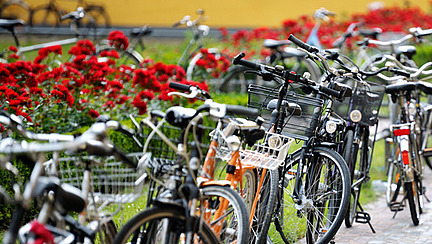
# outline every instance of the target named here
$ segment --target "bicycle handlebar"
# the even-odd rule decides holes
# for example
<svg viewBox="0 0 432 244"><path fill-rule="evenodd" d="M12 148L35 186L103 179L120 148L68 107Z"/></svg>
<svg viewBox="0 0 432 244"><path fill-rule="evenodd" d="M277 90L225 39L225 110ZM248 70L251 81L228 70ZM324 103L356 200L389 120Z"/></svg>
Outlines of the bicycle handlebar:
<svg viewBox="0 0 432 244"><path fill-rule="evenodd" d="M196 86L189 85L183 84L176 82L170 82L168 87L179 91L191 92L188 94L177 92L172 92L168 94L171 95L177 95L189 98L199 98L198 96L200 95L204 97L206 99L211 99L211 97L209 93L207 91L203 90Z"/></svg>
<svg viewBox="0 0 432 244"><path fill-rule="evenodd" d="M289 35L288 40L292 41L295 44L301 48L302 48L311 53L318 53L319 51L319 49L304 42L295 37L294 35L290 34L290 37Z"/></svg>

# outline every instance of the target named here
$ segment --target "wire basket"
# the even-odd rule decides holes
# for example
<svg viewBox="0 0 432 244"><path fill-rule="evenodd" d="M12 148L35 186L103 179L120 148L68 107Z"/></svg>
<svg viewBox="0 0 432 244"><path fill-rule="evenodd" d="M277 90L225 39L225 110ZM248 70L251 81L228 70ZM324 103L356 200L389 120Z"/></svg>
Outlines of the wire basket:
<svg viewBox="0 0 432 244"><path fill-rule="evenodd" d="M88 203L97 205L101 209L112 203L119 203L121 204L133 202L141 196L144 184L145 172L142 164L138 164L138 168L131 168L121 162L118 161L113 157L102 158L90 156L81 157L76 156L72 157L65 157L59 158L58 170L57 171L61 182L70 184L82 190L82 183L84 180L84 173L87 166L91 169L90 183L91 191L88 197ZM126 156L137 160L144 154L140 153L131 153Z"/></svg>
<svg viewBox="0 0 432 244"><path fill-rule="evenodd" d="M270 169L272 170L278 168L282 164L283 164L288 153L291 145L294 139L283 135L267 132L266 133L265 137L252 147L248 149L241 151L241 162L245 165L249 165L257 167Z"/></svg>
<svg viewBox="0 0 432 244"><path fill-rule="evenodd" d="M288 115L283 124L282 134L295 139L306 140L311 136L311 132L315 128L311 128L311 123L314 112L320 115L323 107L324 101L312 96L303 95L297 92L290 86L284 99L286 102L297 104L301 109L301 115ZM271 116L272 110L267 108L267 105L273 100L278 98L279 87L272 88L256 85L250 85L248 89L248 107L256 108L260 110L260 116L265 119L264 124L268 129L270 126Z"/></svg>
<svg viewBox="0 0 432 244"><path fill-rule="evenodd" d="M345 120L352 121L353 118L349 117L351 113L356 110L361 113L361 117L359 122L368 125L372 126L376 124L378 120L379 109L380 109L385 91L385 86L380 84L369 82L366 84L359 83L359 82L352 79L347 79L343 82L353 87L357 87L353 90L352 96L348 98L341 102L336 100L333 107L335 113L345 119ZM357 86L354 85L357 83Z"/></svg>

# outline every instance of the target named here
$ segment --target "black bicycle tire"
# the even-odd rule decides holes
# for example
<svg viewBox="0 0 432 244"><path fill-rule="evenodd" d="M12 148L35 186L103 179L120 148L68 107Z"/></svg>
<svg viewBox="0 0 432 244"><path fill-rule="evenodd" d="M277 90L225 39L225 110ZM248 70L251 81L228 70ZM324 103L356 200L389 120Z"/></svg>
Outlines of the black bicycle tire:
<svg viewBox="0 0 432 244"><path fill-rule="evenodd" d="M417 183L414 181L410 182L405 182L405 193L407 198L410 211L411 218L413 223L415 226L419 225L420 219L420 212L419 193L417 187ZM413 189L415 188L416 190Z"/></svg>
<svg viewBox="0 0 432 244"><path fill-rule="evenodd" d="M264 183L262 189L268 192L268 195L263 197L263 193L260 193L260 201L258 202L259 206L265 205L264 211L260 211L257 217L257 221L263 224L258 224L260 225L258 239L257 237L256 243L263 244L267 242L267 238L269 229L273 215L276 202L276 196L278 189L279 170L275 169L276 170L267 170L265 177L270 176L270 182L265 182L270 188L269 190L265 190ZM254 226L251 227L254 228Z"/></svg>
<svg viewBox="0 0 432 244"><path fill-rule="evenodd" d="M399 168L392 162L391 162L387 171L387 180L386 199L387 203L390 208L393 203L397 202L397 197L399 193L403 191L402 181L402 177L399 171ZM396 178L398 179L394 181L395 185L393 183L393 179ZM394 190L391 188L395 188Z"/></svg>
<svg viewBox="0 0 432 244"><path fill-rule="evenodd" d="M354 133L353 129L347 129L346 132L344 139L345 146L344 147L343 153L343 157L347 164L349 168L351 179L351 185L352 186L354 179L354 175L358 150L355 149L356 145L354 145L353 141L354 137ZM349 201L349 205L347 213L345 217L345 226L348 228L352 227L353 219L353 215L353 211L355 211L358 205L354 202L356 198L354 189L351 188L351 200Z"/></svg>
<svg viewBox="0 0 432 244"><path fill-rule="evenodd" d="M34 18L35 18L35 14L37 11L41 11L46 10L44 11L52 12L54 13L56 18L55 19L54 25L52 25L50 26L55 28L55 27L59 26L60 19L59 19L60 17L58 12L53 11L50 5L41 5L32 9L30 15L30 20L29 25L33 27L36 26ZM53 33L48 33L51 34Z"/></svg>
<svg viewBox="0 0 432 244"><path fill-rule="evenodd" d="M99 232L98 230L101 241L103 236L103 240L102 243L107 244L112 244L116 235L117 235L117 229L115 224L113 220L111 219L110 219L99 226Z"/></svg>
<svg viewBox="0 0 432 244"><path fill-rule="evenodd" d="M137 68L141 67L141 60L144 59L140 56L138 56L139 54L133 51L128 49L124 50L120 50L113 47L105 46L100 48L96 51L96 55L99 56L102 52L107 51L117 51L120 57L117 61L116 64L119 65L128 65L128 62L125 61L130 60L136 67Z"/></svg>
<svg viewBox="0 0 432 244"><path fill-rule="evenodd" d="M234 88L232 82L234 78L235 80L237 76L242 78L239 78L240 82L245 82L248 84L245 84L247 90L247 87L250 83L248 79L246 77L245 71L250 70L249 68L238 66L234 66L228 70L225 76L221 80L220 84L216 84L218 85L212 89L216 91L217 92L225 92L225 93L234 91L237 92L246 92L241 87L241 83L239 89ZM256 80L260 78L257 75L249 74L254 77L250 80Z"/></svg>
<svg viewBox="0 0 432 244"><path fill-rule="evenodd" d="M223 197L229 201L237 215L237 221L238 225L237 230L237 238L236 243L243 244L248 243L249 229L249 223L248 212L241 196L235 191L228 186L214 185L208 185L200 187L203 198L210 196L214 196ZM222 244L224 241L222 238Z"/></svg>
<svg viewBox="0 0 432 244"><path fill-rule="evenodd" d="M137 229L147 222L158 219L165 218L183 221L185 220L185 209L178 207L174 207L170 204L169 204L150 207L136 215L125 224L115 238L114 243L119 244L123 244L127 241L129 237L137 231ZM199 236L204 238L208 241L205 243L218 243L219 241L214 235L212 231L209 226L202 222L202 228L199 228L197 232ZM193 216L191 219L193 223L192 226L200 220Z"/></svg>
<svg viewBox="0 0 432 244"><path fill-rule="evenodd" d="M350 181L349 172L345 162L341 155L335 151L329 148L320 146L314 148L312 154L315 155L325 156L334 163L337 168L341 173L341 182L342 186L341 192L337 194L340 198L337 203L341 206L336 208L336 213L332 219L333 221L326 233L322 235L320 239L314 243L329 243L340 227L344 219L348 206L348 202L350 198ZM291 231L286 234L284 233L284 238L291 242L295 242L299 238L305 237L305 235L299 234L293 225L290 225L290 230L283 230L283 232ZM285 167L297 164L301 157L301 148L288 157L287 161L285 163ZM295 220L299 221L297 213L299 213L294 203L288 201L279 215L287 216L290 211L284 209L291 206ZM290 186L290 182L284 182L283 188L293 187L293 185ZM290 195L290 190L289 188L285 194ZM310 243L315 241L305 240ZM282 197L285 192L281 192ZM293 180L289 180L294 184ZM284 175L280 177L287 177ZM282 227L283 225L277 224Z"/></svg>

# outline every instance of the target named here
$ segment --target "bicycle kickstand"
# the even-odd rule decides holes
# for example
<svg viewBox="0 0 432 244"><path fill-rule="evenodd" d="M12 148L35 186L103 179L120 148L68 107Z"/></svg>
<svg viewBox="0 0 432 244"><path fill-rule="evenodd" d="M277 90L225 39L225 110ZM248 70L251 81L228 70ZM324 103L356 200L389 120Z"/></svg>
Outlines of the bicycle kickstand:
<svg viewBox="0 0 432 244"><path fill-rule="evenodd" d="M376 232L373 227L370 221L371 221L371 216L366 212L364 210L360 204L361 203L358 203L358 207L359 207L361 211L357 212L356 215L356 222L361 223L366 223L368 224L370 228L373 233L377 233Z"/></svg>

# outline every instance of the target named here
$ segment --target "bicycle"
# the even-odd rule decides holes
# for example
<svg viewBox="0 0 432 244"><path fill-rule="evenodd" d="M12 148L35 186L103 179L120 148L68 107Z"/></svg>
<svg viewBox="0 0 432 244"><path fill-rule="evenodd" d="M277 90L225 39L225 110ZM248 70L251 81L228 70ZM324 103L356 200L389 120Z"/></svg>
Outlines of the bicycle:
<svg viewBox="0 0 432 244"><path fill-rule="evenodd" d="M146 140L143 151L146 152L153 138L157 135L178 155L178 160L173 160L153 157L148 153L142 161L148 166L150 178L160 186L151 188L149 195L151 206L130 220L121 230L114 243L124 243L128 241L140 239L151 242L168 239L175 242L184 234L186 243L192 241L192 232L203 229L195 225L191 225L186 223L200 223L204 229L211 227L210 231L215 228L222 228L218 234L224 243L235 241L246 244L248 231L247 224L247 211L240 196L227 185L216 182L209 181L198 184L196 177L202 152L199 146L201 135L199 126L203 117L202 112L216 118L224 117L225 113L232 112L236 114L253 115L255 111L243 107L220 104L206 100L206 103L195 110L178 107L172 107L164 113L157 111L150 112L150 118L145 118L140 122L154 130ZM179 145L175 145L159 130L165 122L180 128ZM192 133L193 143L187 144L189 133ZM199 238L206 238L207 233L197 233ZM171 213L177 209L179 210L174 218ZM176 222L176 229L168 222ZM162 119L156 125L157 118ZM188 146L192 152L187 153ZM222 209L229 209L225 212L221 212ZM200 95L206 96L206 92ZM157 230L163 230L160 234ZM209 225L205 224L210 220ZM182 163L183 159L187 162Z"/></svg>
<svg viewBox="0 0 432 244"><path fill-rule="evenodd" d="M56 233L65 234L70 233L76 242L82 242L86 239L94 241L98 233L101 240L111 244L117 229L110 217L103 216L90 207L94 205L95 198L92 183L96 179L90 177L91 171L89 163L84 171L84 177L78 184L82 191L70 185L65 186L61 185L62 181L56 177L59 160L59 152L65 151L76 152L83 149L90 155L97 155L102 156L113 155L119 158L132 169L128 171L136 172L135 176L139 178L139 171L135 163L109 142L107 138L107 130L111 128L119 130L124 130L117 121L98 122L80 136L75 138L71 135L49 134L35 134L24 129L19 119L15 116L0 115L1 123L7 125L13 130L26 138L39 141L51 141L47 143L34 142L30 143L16 141L11 138L6 138L1 141L0 146L1 153L10 156L27 155L28 163L34 163L34 167L29 181L26 186L22 195L15 204L16 208L13 215L11 224L2 243L15 243L17 236L24 241L28 238L31 224L20 227L25 211L29 208L31 201L35 198L41 198L43 206L38 216L38 222ZM64 213L74 211L79 213L84 210L93 213L90 219L82 219L78 221ZM43 156L47 153L52 153L52 159L46 162ZM77 166L74 170L74 178L78 179L80 170ZM69 231L64 231L66 226L70 227ZM44 172L48 173L48 177L43 176ZM70 234L65 237L71 239ZM116 188L119 197L119 188ZM141 182L137 182L138 187ZM47 198L47 194L52 196ZM114 187L116 185L108 185Z"/></svg>
<svg viewBox="0 0 432 244"><path fill-rule="evenodd" d="M326 243L331 241L343 221L349 203L350 176L344 159L326 142L321 142L322 133L326 133L326 129L322 127L330 114L332 99L342 99L350 94L350 88L346 86L338 86L335 82L330 82L333 86L328 87L319 85L305 77L285 71L282 67L272 67L243 60L244 55L239 55L233 60L233 64L239 64L252 69L265 80L276 80L281 85L276 88L269 88L253 85L249 86L249 106L260 109L262 117L267 118L267 126L276 133L286 135L304 141L302 147L289 155L285 160L284 165L279 168L279 185L281 189L277 194L274 218L274 224L284 242L288 243L303 238L309 243ZM328 66L324 58L319 54L317 49L306 44L290 36L289 40L307 50L309 55L319 58L328 69ZM309 96L300 94L291 88L292 84L304 88L302 92L315 95ZM324 106L324 98L330 98ZM332 75L329 74L329 82Z"/></svg>
<svg viewBox="0 0 432 244"><path fill-rule="evenodd" d="M59 26L65 11L60 8L55 0L50 0L47 4L40 5L33 8L31 11L29 25L32 26L52 27L54 28ZM104 7L101 5L88 4L85 0L77 0L77 8L82 7L84 11L90 15L93 20L87 23L82 22L86 25L89 24L91 25L102 26L109 29L111 25L109 17Z"/></svg>
<svg viewBox="0 0 432 244"><path fill-rule="evenodd" d="M21 46L15 27L24 25L24 22L21 20L0 20L0 27L9 31L12 35L14 39L15 44L18 50L16 54L22 58L24 58L23 53L25 53L41 49L42 48L59 45L66 45L76 43L83 36L83 32L78 28L78 24L80 20L89 16L80 8L76 9L78 10L69 13L61 17L63 21L64 20L70 20L70 27L72 32L75 36L74 38L70 38L57 41L53 41L45 43L32 45L28 46ZM5 51L0 54L0 58L3 56Z"/></svg>
<svg viewBox="0 0 432 244"><path fill-rule="evenodd" d="M216 176L218 165L217 159L226 162L226 172L224 180L229 183L232 189L237 189L245 201L246 207L249 211L249 226L251 233L249 239L249 243L260 243L267 238L267 233L271 220L271 213L273 212L274 201L269 200L275 197L277 186L278 172L276 169L283 161L293 140L282 135L276 135L272 133L266 133L260 125L262 121L253 122L247 119L229 118L219 119L215 129L210 134L212 139L203 164L200 178L204 181L214 180ZM190 92L188 98L194 98L196 94L201 94L203 91L198 88L171 82L171 86L182 91ZM268 140L275 140L281 142L277 145L270 146L265 144ZM243 149L243 144L248 145L250 149ZM216 233L220 233L221 229L214 229ZM224 209L218 209L218 211L224 211Z"/></svg>

